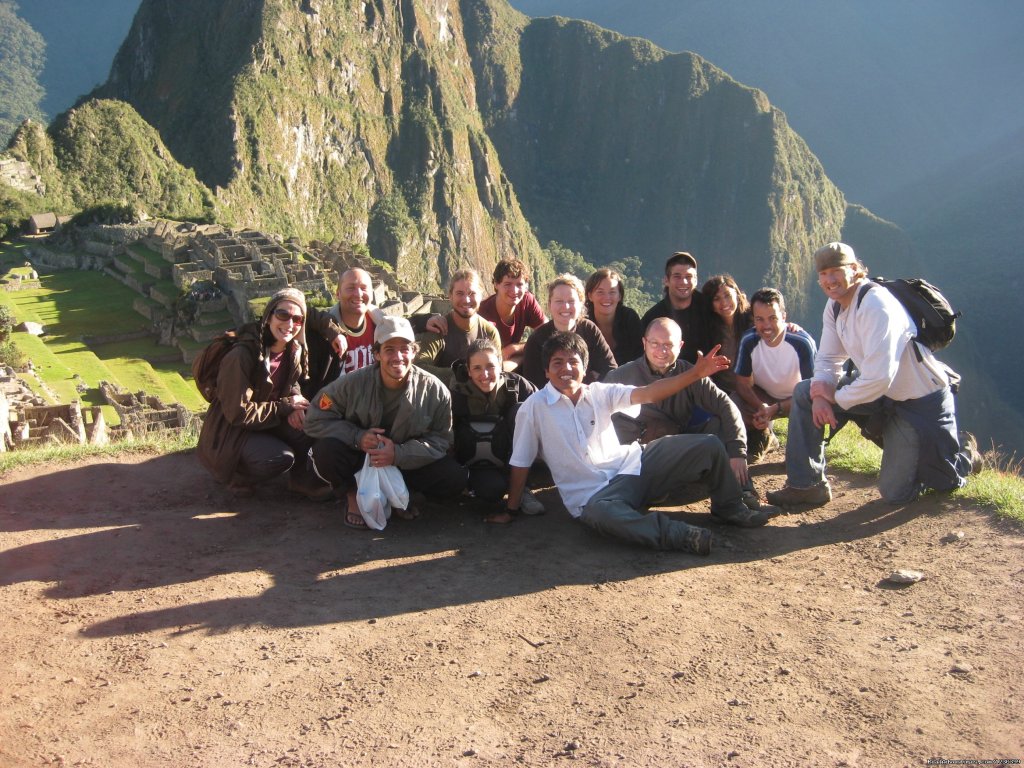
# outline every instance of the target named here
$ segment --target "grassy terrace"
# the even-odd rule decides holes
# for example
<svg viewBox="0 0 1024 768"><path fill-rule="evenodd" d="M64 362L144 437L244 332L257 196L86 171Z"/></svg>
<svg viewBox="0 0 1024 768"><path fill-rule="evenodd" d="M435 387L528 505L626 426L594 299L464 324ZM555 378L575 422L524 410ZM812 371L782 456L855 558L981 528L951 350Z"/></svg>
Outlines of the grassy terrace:
<svg viewBox="0 0 1024 768"><path fill-rule="evenodd" d="M179 402L192 409L201 410L206 406L192 384L189 369L182 361L174 348L157 346L151 338L89 346L82 339L149 330L149 321L131 309L139 295L104 273L91 271L68 271L40 274L41 288L9 292L0 290L0 302L10 306L18 321L41 322L47 333L41 338L22 333L13 334L14 340L33 362L36 372L64 403L79 398L84 405L103 405L98 386L100 380L114 381L131 392L143 389L168 403ZM0 254L0 279L6 280L13 269L23 270L24 258L17 247L6 246ZM81 394L76 391L76 372L90 389ZM116 416L112 408L104 407L104 418L116 424Z"/></svg>

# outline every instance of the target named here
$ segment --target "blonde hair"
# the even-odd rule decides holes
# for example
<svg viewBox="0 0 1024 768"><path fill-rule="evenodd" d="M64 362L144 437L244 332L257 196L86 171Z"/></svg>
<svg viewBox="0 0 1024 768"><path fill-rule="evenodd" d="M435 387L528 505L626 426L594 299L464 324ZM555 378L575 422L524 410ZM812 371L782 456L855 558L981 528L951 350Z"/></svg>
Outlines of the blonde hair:
<svg viewBox="0 0 1024 768"><path fill-rule="evenodd" d="M573 289L579 297L581 305L586 301L584 286L583 282L574 275L567 273L563 273L555 278L548 284L547 289L548 301L550 302L554 289L560 286L567 286Z"/></svg>

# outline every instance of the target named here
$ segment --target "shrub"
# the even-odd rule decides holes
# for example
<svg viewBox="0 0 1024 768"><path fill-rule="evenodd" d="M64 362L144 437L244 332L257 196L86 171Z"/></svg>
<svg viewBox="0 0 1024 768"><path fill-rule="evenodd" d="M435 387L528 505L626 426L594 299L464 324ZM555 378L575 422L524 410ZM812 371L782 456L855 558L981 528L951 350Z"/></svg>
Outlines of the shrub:
<svg viewBox="0 0 1024 768"><path fill-rule="evenodd" d="M0 343L0 366L8 366L16 370L21 370L27 365L28 361L27 357L16 345L12 340L8 339Z"/></svg>
<svg viewBox="0 0 1024 768"><path fill-rule="evenodd" d="M0 342L5 341L8 339L15 323L15 319L13 312L9 306L0 304Z"/></svg>

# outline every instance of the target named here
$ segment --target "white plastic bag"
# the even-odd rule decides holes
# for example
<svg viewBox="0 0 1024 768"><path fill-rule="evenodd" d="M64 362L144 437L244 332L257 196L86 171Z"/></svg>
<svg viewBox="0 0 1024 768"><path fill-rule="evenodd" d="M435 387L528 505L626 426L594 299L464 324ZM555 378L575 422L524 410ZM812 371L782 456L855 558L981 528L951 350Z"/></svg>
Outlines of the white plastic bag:
<svg viewBox="0 0 1024 768"><path fill-rule="evenodd" d="M392 507L404 509L409 505L409 492L399 469L395 466L375 467L370 464L370 457L368 453L363 466L355 475L357 486L357 502L360 513L369 528L382 531L390 517Z"/></svg>

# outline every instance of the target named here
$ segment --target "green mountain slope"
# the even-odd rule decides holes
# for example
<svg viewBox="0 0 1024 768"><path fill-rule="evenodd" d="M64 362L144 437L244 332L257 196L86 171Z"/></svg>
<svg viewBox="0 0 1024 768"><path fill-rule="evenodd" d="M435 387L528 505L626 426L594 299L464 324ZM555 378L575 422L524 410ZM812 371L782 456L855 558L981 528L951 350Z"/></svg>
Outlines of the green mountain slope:
<svg viewBox="0 0 1024 768"><path fill-rule="evenodd" d="M808 279L808 256L817 243L837 237L844 221L845 201L809 150L762 93L738 84L714 66L692 54L670 55L648 42L620 36L583 22L547 18L523 24L500 12L501 2L475 4L479 10L467 28L479 81L500 83L503 89L477 92L491 134L528 214L544 240L556 239L598 264L630 256L640 257L654 276L670 253L684 247L698 255L704 275L728 269L745 285L780 284L789 288L798 311Z"/></svg>
<svg viewBox="0 0 1024 768"><path fill-rule="evenodd" d="M213 198L191 171L176 162L156 132L129 105L116 101L92 100L62 115L46 131L37 123L24 123L11 141L8 155L29 162L46 185L46 199L39 201L39 209L47 207L63 212L72 212L107 201L128 203L148 214L180 219L211 218L213 209Z"/></svg>
<svg viewBox="0 0 1024 768"><path fill-rule="evenodd" d="M395 265L400 278L420 287L436 287L458 266L471 265L486 270L500 257L515 254L535 264L546 275L540 250L475 109L474 84L456 7L441 11L424 2L354 2L349 0L309 3L191 0L174 4L144 2L101 94L126 99L158 130L174 153L217 192L227 218L249 225L308 238L368 241L375 255Z"/></svg>
<svg viewBox="0 0 1024 768"><path fill-rule="evenodd" d="M0 147L5 146L19 125L26 119L41 121L43 117L41 104L44 94L40 79L45 59L46 43L40 34L20 16L18 3L0 0Z"/></svg>
<svg viewBox="0 0 1024 768"><path fill-rule="evenodd" d="M769 2L726 0L511 0L513 6L530 15L586 19L624 34L644 37L671 51L690 50L717 64L738 80L764 90L823 162L830 177L853 199L892 220L901 221L889 206L892 190L930 176L937 162L965 156L996 139L1009 127L1024 126L1024 48L1018 41L1024 29L1024 6L1014 0L899 2L887 0L776 0Z"/></svg>
<svg viewBox="0 0 1024 768"><path fill-rule="evenodd" d="M395 265L401 278L418 287L435 287L459 264L487 269L502 255L521 255L546 271L531 224L544 242L558 240L596 263L636 256L655 274L668 253L682 247L698 252L705 273L728 268L748 285L770 282L785 285L799 309L808 283L807 267L814 244L838 236L845 218L845 201L806 146L762 93L740 85L697 56L668 54L647 42L620 37L587 24L558 21L531 22L501 0L468 0L441 8L422 0L302 3L192 0L173 4L144 1L101 95L126 100L157 129L173 153L214 189L228 219L301 237L367 241L374 255Z"/></svg>

